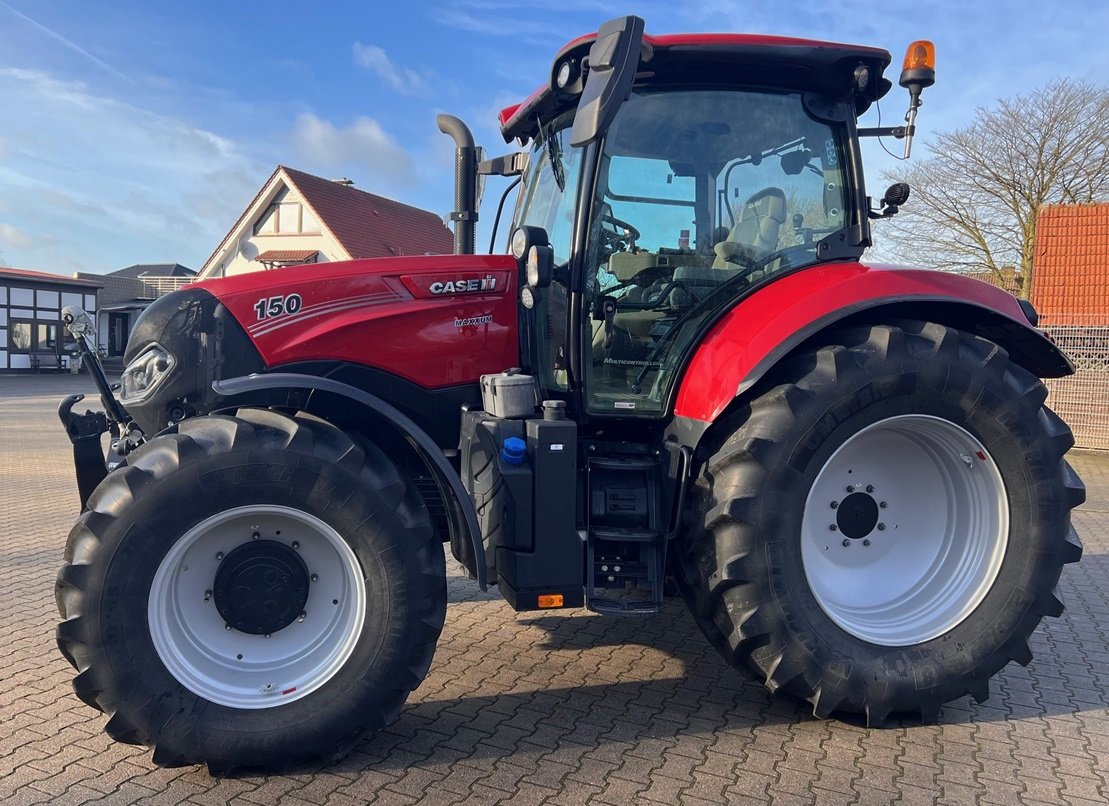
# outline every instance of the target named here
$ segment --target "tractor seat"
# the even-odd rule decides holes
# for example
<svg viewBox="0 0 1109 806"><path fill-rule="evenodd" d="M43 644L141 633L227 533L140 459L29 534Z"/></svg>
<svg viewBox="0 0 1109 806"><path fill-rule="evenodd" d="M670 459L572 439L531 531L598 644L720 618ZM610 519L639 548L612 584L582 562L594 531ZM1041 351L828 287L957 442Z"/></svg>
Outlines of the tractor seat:
<svg viewBox="0 0 1109 806"><path fill-rule="evenodd" d="M718 269L742 269L748 262L763 259L777 249L780 229L786 218L786 201L784 192L776 187L768 187L750 196L740 210L738 218L727 239L716 244L714 250L717 256L711 268ZM729 257L738 258L732 261Z"/></svg>

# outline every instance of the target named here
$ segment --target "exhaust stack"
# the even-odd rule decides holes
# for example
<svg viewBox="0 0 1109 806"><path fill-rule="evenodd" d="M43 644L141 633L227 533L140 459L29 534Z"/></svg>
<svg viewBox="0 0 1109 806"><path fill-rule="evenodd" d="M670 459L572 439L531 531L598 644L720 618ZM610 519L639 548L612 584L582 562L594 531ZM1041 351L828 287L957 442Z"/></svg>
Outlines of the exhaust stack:
<svg viewBox="0 0 1109 806"><path fill-rule="evenodd" d="M464 122L455 116L440 114L436 120L439 130L452 137L456 144L455 167L455 210L449 215L454 224L454 254L474 254L476 223L478 219L477 200L477 151L472 134Z"/></svg>

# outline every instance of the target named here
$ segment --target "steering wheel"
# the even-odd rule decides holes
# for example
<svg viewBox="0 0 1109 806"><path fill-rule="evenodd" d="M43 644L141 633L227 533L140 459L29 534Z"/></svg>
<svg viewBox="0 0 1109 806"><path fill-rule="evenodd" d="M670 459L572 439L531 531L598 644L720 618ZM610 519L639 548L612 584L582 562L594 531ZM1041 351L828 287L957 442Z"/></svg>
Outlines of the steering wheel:
<svg viewBox="0 0 1109 806"><path fill-rule="evenodd" d="M639 230L629 223L617 218L609 213L604 213L598 219L601 226L600 234L603 239L602 246L611 252L625 251L619 247L624 244L625 240L632 245L642 236ZM604 224L613 226L613 231L606 230Z"/></svg>

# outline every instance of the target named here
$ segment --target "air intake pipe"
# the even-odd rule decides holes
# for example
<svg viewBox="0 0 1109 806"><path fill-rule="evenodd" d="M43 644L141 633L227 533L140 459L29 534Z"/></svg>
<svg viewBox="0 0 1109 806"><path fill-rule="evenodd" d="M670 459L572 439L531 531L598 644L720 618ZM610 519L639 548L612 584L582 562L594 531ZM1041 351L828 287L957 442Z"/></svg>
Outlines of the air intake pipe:
<svg viewBox="0 0 1109 806"><path fill-rule="evenodd" d="M452 137L456 144L455 165L455 210L449 215L454 224L454 254L472 254L474 250L476 223L478 219L477 200L477 150L472 134L466 124L455 116L440 114L437 118L437 124L440 131Z"/></svg>

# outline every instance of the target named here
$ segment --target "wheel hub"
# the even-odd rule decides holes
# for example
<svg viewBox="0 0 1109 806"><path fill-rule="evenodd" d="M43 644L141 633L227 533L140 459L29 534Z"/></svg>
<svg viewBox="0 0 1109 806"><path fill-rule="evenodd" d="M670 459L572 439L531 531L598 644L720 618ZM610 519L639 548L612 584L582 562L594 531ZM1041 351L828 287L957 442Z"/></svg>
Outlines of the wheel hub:
<svg viewBox="0 0 1109 806"><path fill-rule="evenodd" d="M231 628L253 635L272 634L288 626L302 614L309 595L309 572L304 562L295 550L283 543L271 540L255 540L235 548L223 559L216 573L213 589L214 601L220 615Z"/></svg>
<svg viewBox="0 0 1109 806"><path fill-rule="evenodd" d="M984 444L961 425L933 415L903 414L877 421L848 437L819 468L807 496L801 530L802 562L811 593L824 612L843 630L861 640L884 646L908 646L937 638L955 628L979 605L993 585L1005 555L1009 528L1007 495L1000 471Z"/></svg>
<svg viewBox="0 0 1109 806"><path fill-rule="evenodd" d="M848 495L839 505L836 511L836 523L839 530L844 536L853 540L867 537L875 528L878 522L879 514L879 508L877 503L871 495L863 492L855 492Z"/></svg>

